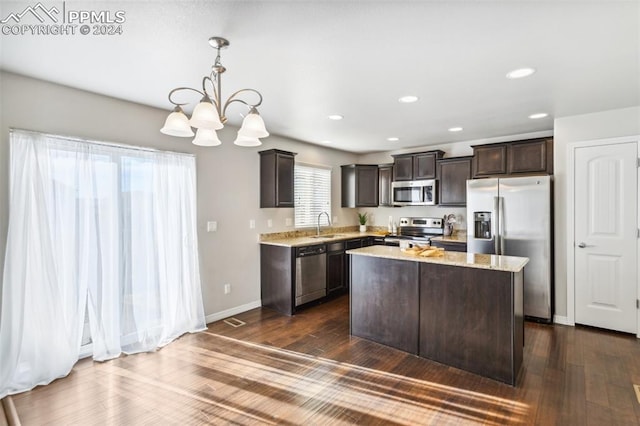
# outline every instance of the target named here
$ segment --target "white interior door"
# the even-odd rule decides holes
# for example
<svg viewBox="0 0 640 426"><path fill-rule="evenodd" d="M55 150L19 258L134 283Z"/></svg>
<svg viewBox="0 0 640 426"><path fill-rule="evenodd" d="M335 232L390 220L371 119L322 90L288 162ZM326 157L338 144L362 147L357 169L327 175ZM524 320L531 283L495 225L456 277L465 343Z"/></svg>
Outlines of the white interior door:
<svg viewBox="0 0 640 426"><path fill-rule="evenodd" d="M574 188L575 204L574 214L575 256L575 323L633 333L637 332L637 219L637 143L625 143L579 147L575 149Z"/></svg>

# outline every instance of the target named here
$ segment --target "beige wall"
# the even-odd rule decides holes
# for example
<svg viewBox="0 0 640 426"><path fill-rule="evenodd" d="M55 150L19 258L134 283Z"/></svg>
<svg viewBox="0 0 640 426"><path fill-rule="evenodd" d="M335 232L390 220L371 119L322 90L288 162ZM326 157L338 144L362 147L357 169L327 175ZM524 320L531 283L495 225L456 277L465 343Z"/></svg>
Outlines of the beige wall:
<svg viewBox="0 0 640 426"><path fill-rule="evenodd" d="M337 217L340 225L357 225L355 210L340 208L340 164L354 163L358 157L352 154L274 136L265 139L263 146L256 148L243 148L232 145L235 129L227 127L219 134L224 145L213 148L204 148L191 145L190 139L176 138L163 135L159 132L168 111L158 109L70 88L5 72L0 72L0 245L0 272L3 266L8 222L8 180L9 128L17 128L104 141L151 147L159 149L195 153L197 161L199 242L205 314L211 315L241 306L259 302L259 248L257 241L258 233L282 231L294 228L285 226L286 217L293 217L293 209L259 209L259 150L275 148L297 152L296 161L333 166L332 215ZM206 233L206 221L218 221L218 232ZM223 283L231 283L232 294L223 295ZM256 229L249 229L250 219L256 220ZM273 228L267 228L268 219L273 220Z"/></svg>
<svg viewBox="0 0 640 426"><path fill-rule="evenodd" d="M567 218L567 191L568 150L571 144L588 141L627 136L635 136L640 135L640 106L582 115L559 118L555 119L554 126L554 186L555 190L554 205L555 213L554 217L555 233L555 278L556 316L566 317L568 312L567 301L567 230L573 228L573 218ZM561 318L561 322L566 320Z"/></svg>
<svg viewBox="0 0 640 426"><path fill-rule="evenodd" d="M3 264L8 218L8 129L12 127L105 141L152 147L159 149L194 153L197 159L198 175L198 216L202 279L206 314L210 315L257 303L260 299L258 234L294 229L285 225L286 218L293 218L293 209L259 209L259 150L275 148L297 152L296 161L332 166L332 216L338 218L338 225L356 225L356 210L340 208L340 165L355 162L377 164L392 161L391 154L436 149L443 149L448 157L471 155L471 145L546 136L552 131L490 139L469 141L362 155L357 155L275 136L268 137L260 148L240 148L232 144L234 129L229 127L221 132L222 146L213 148L196 147L187 139L169 137L158 133L168 111L149 107L0 71L0 272ZM555 119L554 133L555 193L555 213L556 315L566 316L566 228L571 225L566 219L566 152L568 144L579 141L640 134L640 106L592 114ZM465 208L405 207L364 209L373 214L373 225L386 226L390 215L395 222L402 216L443 216L452 212L458 216L460 228L464 228ZM206 233L206 221L218 221L218 232ZM224 296L222 287L226 283L232 284L232 293ZM249 229L250 219L256 220L256 229ZM274 223L272 228L266 227L269 219Z"/></svg>

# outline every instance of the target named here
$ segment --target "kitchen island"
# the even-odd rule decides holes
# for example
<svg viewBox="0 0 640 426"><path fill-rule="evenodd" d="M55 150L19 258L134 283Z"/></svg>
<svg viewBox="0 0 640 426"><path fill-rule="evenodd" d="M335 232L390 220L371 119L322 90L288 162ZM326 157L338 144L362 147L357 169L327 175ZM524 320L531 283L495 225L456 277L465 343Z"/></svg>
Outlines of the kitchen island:
<svg viewBox="0 0 640 426"><path fill-rule="evenodd" d="M372 246L346 251L351 257L350 327L352 335L375 341L413 354L510 384L515 385L522 362L524 338L523 294L523 270L528 258L453 252L445 252L444 257L422 257L403 252L398 247Z"/></svg>

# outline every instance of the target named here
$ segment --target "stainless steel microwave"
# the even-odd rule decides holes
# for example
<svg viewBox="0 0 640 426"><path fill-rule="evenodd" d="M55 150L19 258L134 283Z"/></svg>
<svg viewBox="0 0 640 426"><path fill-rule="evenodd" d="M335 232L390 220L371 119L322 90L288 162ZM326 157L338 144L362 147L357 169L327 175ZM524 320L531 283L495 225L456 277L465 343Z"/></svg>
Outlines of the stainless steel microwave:
<svg viewBox="0 0 640 426"><path fill-rule="evenodd" d="M418 181L398 181L392 182L392 203L399 206L410 205L436 205L437 203L436 180L420 180Z"/></svg>

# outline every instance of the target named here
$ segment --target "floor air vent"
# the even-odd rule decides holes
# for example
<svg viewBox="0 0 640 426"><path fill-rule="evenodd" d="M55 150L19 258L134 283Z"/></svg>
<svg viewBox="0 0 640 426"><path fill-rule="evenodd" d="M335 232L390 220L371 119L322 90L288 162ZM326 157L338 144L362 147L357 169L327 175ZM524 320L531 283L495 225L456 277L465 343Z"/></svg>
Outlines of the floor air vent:
<svg viewBox="0 0 640 426"><path fill-rule="evenodd" d="M238 318L230 317L232 318L225 319L224 322L229 325L236 328L242 326L244 326L246 323L242 321L237 319Z"/></svg>

